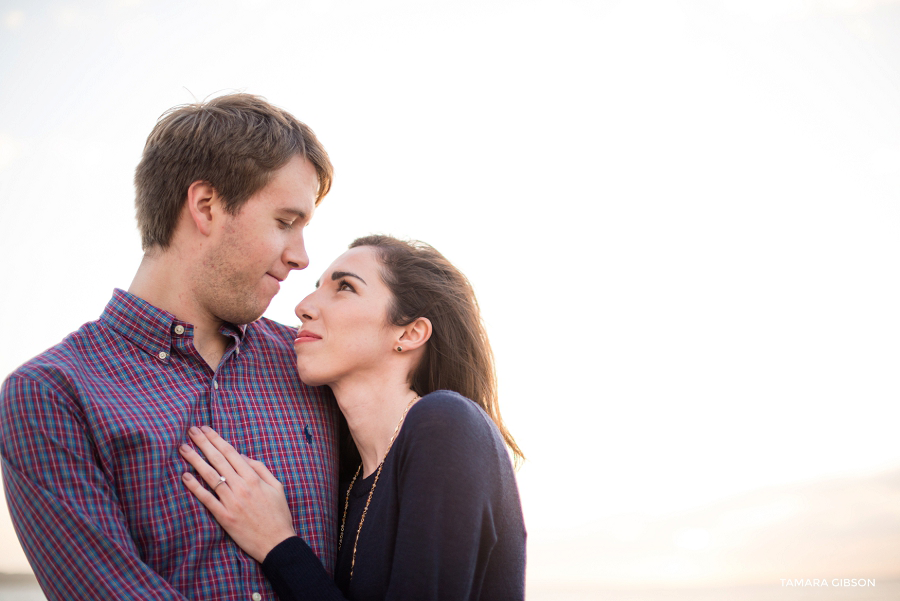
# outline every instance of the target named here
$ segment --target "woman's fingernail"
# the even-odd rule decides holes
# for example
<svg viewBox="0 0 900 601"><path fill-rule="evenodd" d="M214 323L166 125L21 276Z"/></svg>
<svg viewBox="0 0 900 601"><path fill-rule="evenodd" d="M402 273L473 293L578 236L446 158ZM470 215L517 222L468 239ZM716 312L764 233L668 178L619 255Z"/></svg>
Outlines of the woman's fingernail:
<svg viewBox="0 0 900 601"><path fill-rule="evenodd" d="M191 448L187 445L186 444L182 444L179 448L179 449L182 453L186 453L190 452Z"/></svg>
<svg viewBox="0 0 900 601"><path fill-rule="evenodd" d="M190 429L190 433L196 435L200 435L201 432L200 431L197 427L193 426Z"/></svg>
<svg viewBox="0 0 900 601"><path fill-rule="evenodd" d="M205 425L200 428L205 432L210 432L212 429L208 426Z"/></svg>
<svg viewBox="0 0 900 601"><path fill-rule="evenodd" d="M183 477L182 475L183 480L188 481L189 481L193 478L192 477L189 473L183 473Z"/></svg>

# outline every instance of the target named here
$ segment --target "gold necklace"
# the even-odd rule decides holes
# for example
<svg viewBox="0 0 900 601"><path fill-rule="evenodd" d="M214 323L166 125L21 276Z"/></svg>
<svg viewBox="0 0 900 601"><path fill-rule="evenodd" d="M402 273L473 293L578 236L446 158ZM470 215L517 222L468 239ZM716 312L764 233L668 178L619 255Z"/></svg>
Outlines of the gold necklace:
<svg viewBox="0 0 900 601"><path fill-rule="evenodd" d="M380 474L387 456L406 416L413 403L422 397L417 396L410 401L403 413L390 440L381 462L376 470L375 477L362 513L354 542L351 560L351 567L349 583L352 579L355 565L355 559L359 535L369 507ZM350 493L360 472L363 464L361 462L347 490L343 512L339 540L338 551L340 551L343 539L349 501Z"/></svg>

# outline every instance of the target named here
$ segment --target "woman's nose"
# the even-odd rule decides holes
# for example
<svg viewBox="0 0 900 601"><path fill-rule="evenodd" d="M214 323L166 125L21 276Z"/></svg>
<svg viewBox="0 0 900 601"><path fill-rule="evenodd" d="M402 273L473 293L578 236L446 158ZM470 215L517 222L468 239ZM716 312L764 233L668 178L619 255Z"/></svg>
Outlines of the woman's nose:
<svg viewBox="0 0 900 601"><path fill-rule="evenodd" d="M312 303L310 301L311 295L309 295L298 304L295 309L295 314L304 322L315 319L317 315Z"/></svg>

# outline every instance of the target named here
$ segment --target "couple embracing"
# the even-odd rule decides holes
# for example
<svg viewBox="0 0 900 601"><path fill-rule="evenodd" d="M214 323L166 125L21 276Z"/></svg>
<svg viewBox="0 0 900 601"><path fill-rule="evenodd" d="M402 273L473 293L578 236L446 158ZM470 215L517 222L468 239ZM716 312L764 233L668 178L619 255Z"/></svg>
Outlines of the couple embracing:
<svg viewBox="0 0 900 601"><path fill-rule="evenodd" d="M137 219L145 255L129 290L116 290L101 316L10 374L0 391L0 446L5 492L18 537L48 599L310 599L483 600L524 598L525 530L510 457L522 454L500 418L492 354L470 283L431 246L376 235L357 239L321 276L314 291L295 307L302 325L295 330L261 317L290 271L308 266L302 233L331 186L333 165L312 131L292 115L253 95L234 94L168 111L149 135L135 178Z"/></svg>

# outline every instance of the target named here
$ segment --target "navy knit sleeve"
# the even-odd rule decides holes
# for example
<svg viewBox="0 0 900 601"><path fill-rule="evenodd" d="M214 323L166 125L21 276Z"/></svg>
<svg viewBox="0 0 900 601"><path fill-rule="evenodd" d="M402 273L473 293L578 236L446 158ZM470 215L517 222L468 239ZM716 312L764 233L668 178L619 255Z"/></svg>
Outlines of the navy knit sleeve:
<svg viewBox="0 0 900 601"><path fill-rule="evenodd" d="M471 401L453 392L441 391L427 396L411 410L405 426L398 459L399 515L393 566L387 600L524 599L525 534L518 494L510 460L498 430L488 416Z"/></svg>
<svg viewBox="0 0 900 601"><path fill-rule="evenodd" d="M262 570L281 601L338 601L346 599L324 568L320 560L302 538L296 536L287 539L272 549L262 563Z"/></svg>

